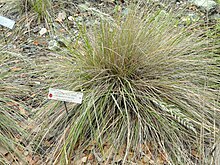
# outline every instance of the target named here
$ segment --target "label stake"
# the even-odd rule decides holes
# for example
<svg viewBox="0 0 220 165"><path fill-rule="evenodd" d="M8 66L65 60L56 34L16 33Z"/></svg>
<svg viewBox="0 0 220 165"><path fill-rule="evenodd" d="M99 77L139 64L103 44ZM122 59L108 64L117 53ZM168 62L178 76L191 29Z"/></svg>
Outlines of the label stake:
<svg viewBox="0 0 220 165"><path fill-rule="evenodd" d="M6 34L5 33L3 26L1 26L1 29L3 33L4 42L7 44Z"/></svg>
<svg viewBox="0 0 220 165"><path fill-rule="evenodd" d="M65 100L64 103L63 101L64 105L67 115L69 114L68 111L67 106Z"/></svg>

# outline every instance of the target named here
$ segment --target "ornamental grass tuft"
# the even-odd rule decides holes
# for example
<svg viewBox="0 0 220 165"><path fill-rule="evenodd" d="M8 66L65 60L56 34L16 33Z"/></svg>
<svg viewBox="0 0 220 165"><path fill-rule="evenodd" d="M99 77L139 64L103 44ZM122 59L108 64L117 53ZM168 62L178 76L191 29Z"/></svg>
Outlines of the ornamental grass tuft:
<svg viewBox="0 0 220 165"><path fill-rule="evenodd" d="M83 151L91 143L95 144L95 150L102 154L103 162L109 164L116 156L118 151L124 147L122 161L123 165L142 158L144 153L151 154L151 158L155 163L158 156L162 154L164 163L171 164L191 164L205 162L208 158L218 133L220 124L219 105L216 104L217 100L218 89L211 88L208 84L219 84L219 70L216 63L216 58L211 50L216 49L216 45L209 45L209 41L202 37L205 32L199 29L199 25L192 25L184 28L171 14L163 11L144 13L130 10L126 16L121 16L113 22L102 21L99 25L90 29L81 28L81 44L72 49L70 54L57 56L50 61L45 67L49 66L48 75L53 78L51 86L58 88L80 92L84 94L82 104L67 104L68 115L62 102L50 101L44 105L39 113L41 125L41 130L39 134L40 142L45 138L55 139L56 143L50 150L52 154L48 161L55 163L70 164L77 149ZM108 153L104 147L108 145ZM130 153L133 153L132 160Z"/></svg>
<svg viewBox="0 0 220 165"><path fill-rule="evenodd" d="M18 62L22 61L18 58L16 58L5 51L0 50L0 164L17 164L19 163L26 164L22 154L22 150L24 150L24 146L19 143L27 134L24 128L24 126L26 123L24 116L21 115L20 110L26 107L24 105L18 97L24 96L25 90L20 86L14 83L9 83L8 80L9 79L17 74L13 72L13 68L15 70Z"/></svg>

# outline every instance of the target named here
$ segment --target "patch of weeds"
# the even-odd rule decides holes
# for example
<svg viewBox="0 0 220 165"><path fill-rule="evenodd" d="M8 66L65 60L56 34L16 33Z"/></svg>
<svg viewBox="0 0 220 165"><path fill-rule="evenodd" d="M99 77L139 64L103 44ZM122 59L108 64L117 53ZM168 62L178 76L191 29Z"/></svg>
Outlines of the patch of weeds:
<svg viewBox="0 0 220 165"><path fill-rule="evenodd" d="M36 13L37 13L39 21L40 20L45 20L45 21L49 20L50 14L52 8L52 4L51 0L31 0L27 1L28 4L26 5L30 6L30 10L32 10Z"/></svg>
<svg viewBox="0 0 220 165"><path fill-rule="evenodd" d="M171 164L191 164L208 161L207 148L212 147L215 141L215 136L219 130L220 122L219 105L215 104L218 91L208 87L209 83L217 84L219 79L218 68L216 64L216 58L209 58L213 48L208 46L206 38L202 38L206 32L200 29L194 23L188 27L175 26L177 21L172 17L172 13L160 15L160 12L144 14L131 10L126 16L120 17L113 23L104 21L98 26L89 31L81 27L81 37L83 44L74 49L67 55L59 55L47 64L48 77L54 77L52 86L68 90L83 92L84 96L82 104L75 105L67 104L69 115L67 116L63 103L56 101L49 101L38 113L39 123L41 127L38 137L42 141L50 136L54 143L47 161L60 164L71 164L74 151L78 148L83 150L90 141L96 141L97 149L103 156L103 162L107 161L113 157L116 151L125 146L123 153L122 164L128 163L128 155L131 150L136 157L142 153L140 145L151 144L149 150L155 163L160 152L164 154L164 163ZM103 147L105 143L110 144L108 157L104 158L105 153Z"/></svg>
<svg viewBox="0 0 220 165"><path fill-rule="evenodd" d="M53 10L52 1L50 0L3 0L4 3L0 9L0 13L16 21L16 27L20 27L13 30L14 32L12 33L25 33L20 31L22 30L22 29L26 31L28 27L28 31L30 31L30 28L35 27L37 22L38 23L43 23L48 27L50 27L50 25L52 18Z"/></svg>
<svg viewBox="0 0 220 165"><path fill-rule="evenodd" d="M12 0L5 0L5 6L2 7L5 8L6 8L6 11L11 12L17 12L21 14L21 15L27 13L25 14L29 14L26 12L32 12L36 14L39 20L43 20L48 19L49 15L50 16L49 12L50 12L52 8L52 4L51 0ZM12 16L12 13L11 14Z"/></svg>
<svg viewBox="0 0 220 165"><path fill-rule="evenodd" d="M40 31L41 28L44 27L52 30L52 17L54 12L53 11L53 6L51 0L3 0L4 3L0 9L0 13L4 16L5 16L11 19L15 20L16 23L14 29L11 31L5 31L6 36L5 37L8 43L16 42L17 45L19 42L19 46L23 44L22 41L26 41L28 37L29 40L31 35L32 36L36 37L36 31ZM30 33L34 31L33 29L37 30L33 33Z"/></svg>

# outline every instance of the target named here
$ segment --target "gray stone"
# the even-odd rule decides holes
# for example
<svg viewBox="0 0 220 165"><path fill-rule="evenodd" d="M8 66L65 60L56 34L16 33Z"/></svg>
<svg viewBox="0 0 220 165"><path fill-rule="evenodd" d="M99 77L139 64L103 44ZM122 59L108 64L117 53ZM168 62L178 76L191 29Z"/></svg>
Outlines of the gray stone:
<svg viewBox="0 0 220 165"><path fill-rule="evenodd" d="M188 1L194 4L203 10L203 11L210 12L216 8L217 7L217 3L215 1L211 0L190 0Z"/></svg>
<svg viewBox="0 0 220 165"><path fill-rule="evenodd" d="M220 14L219 13L215 13L217 14L214 14L210 16L210 19L215 20L220 20Z"/></svg>
<svg viewBox="0 0 220 165"><path fill-rule="evenodd" d="M49 40L48 49L55 51L60 49L58 42L55 40L51 40L50 42Z"/></svg>

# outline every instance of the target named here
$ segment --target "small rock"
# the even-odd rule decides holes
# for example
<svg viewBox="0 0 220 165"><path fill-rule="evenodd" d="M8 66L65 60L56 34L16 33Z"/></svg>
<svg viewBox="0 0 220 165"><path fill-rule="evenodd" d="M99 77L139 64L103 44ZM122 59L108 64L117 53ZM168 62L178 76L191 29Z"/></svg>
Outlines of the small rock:
<svg viewBox="0 0 220 165"><path fill-rule="evenodd" d="M73 16L69 16L68 19L70 21L74 21L74 17Z"/></svg>
<svg viewBox="0 0 220 165"><path fill-rule="evenodd" d="M189 2L193 3L194 4L198 7L201 8L202 11L206 12L210 12L217 7L217 3L215 1L211 0L190 0Z"/></svg>
<svg viewBox="0 0 220 165"><path fill-rule="evenodd" d="M48 49L55 51L55 50L59 50L60 48L58 42L55 40L51 40L50 42L49 40Z"/></svg>
<svg viewBox="0 0 220 165"><path fill-rule="evenodd" d="M42 83L38 81L34 81L35 84L40 85Z"/></svg>
<svg viewBox="0 0 220 165"><path fill-rule="evenodd" d="M64 22L62 21L66 19L66 14L63 10L63 12L58 13L58 18L57 16L56 21L60 22Z"/></svg>
<svg viewBox="0 0 220 165"><path fill-rule="evenodd" d="M26 149L23 154L25 155L23 156L28 156L29 154L29 153Z"/></svg>
<svg viewBox="0 0 220 165"><path fill-rule="evenodd" d="M85 157L84 157L80 160L84 163L86 163L87 159L86 155Z"/></svg>
<svg viewBox="0 0 220 165"><path fill-rule="evenodd" d="M40 36L42 36L47 33L47 29L46 28L42 28L39 32Z"/></svg>
<svg viewBox="0 0 220 165"><path fill-rule="evenodd" d="M126 8L122 10L122 14L124 15L128 15L129 14L129 10L130 9Z"/></svg>

